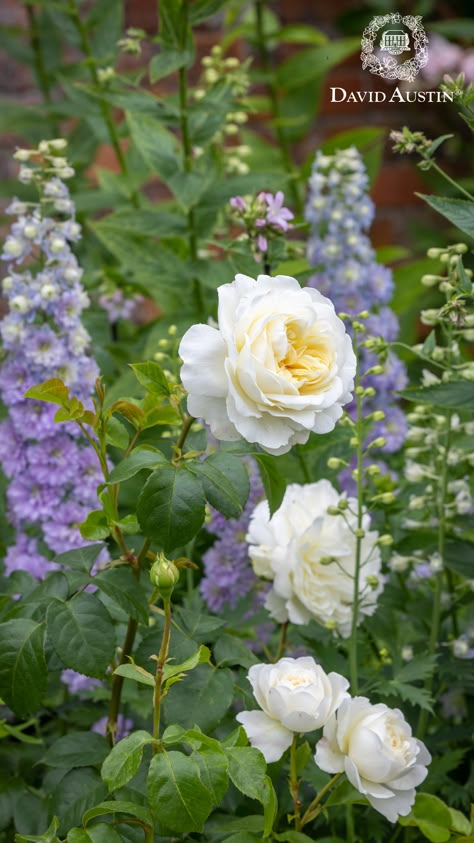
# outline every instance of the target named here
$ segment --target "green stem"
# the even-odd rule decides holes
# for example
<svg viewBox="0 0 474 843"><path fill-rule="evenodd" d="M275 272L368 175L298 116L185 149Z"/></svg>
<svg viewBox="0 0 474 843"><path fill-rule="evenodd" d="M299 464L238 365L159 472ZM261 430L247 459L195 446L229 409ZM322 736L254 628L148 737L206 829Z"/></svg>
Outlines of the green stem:
<svg viewBox="0 0 474 843"><path fill-rule="evenodd" d="M297 445L294 450L296 454L304 479L304 483L310 483L312 479L308 466L303 454L302 447L303 446Z"/></svg>
<svg viewBox="0 0 474 843"><path fill-rule="evenodd" d="M441 622L443 574L446 542L445 510L448 484L448 459L451 435L451 423L452 413L448 412L446 418L446 432L437 498L438 536L437 549L441 565L440 571L435 576L435 584L432 610L430 635L428 645L428 655L433 656L437 649ZM424 708L420 713L417 734L420 739L424 737L428 722L428 711ZM424 686L430 695L432 694L434 673L425 680Z"/></svg>
<svg viewBox="0 0 474 843"><path fill-rule="evenodd" d="M171 624L171 600L168 598L164 600L164 614L165 620L162 640L157 662L153 703L154 703L153 728L153 737L157 740L159 739L160 721L162 695L163 669L167 659L170 640ZM159 749L159 744L153 744L152 750L155 755Z"/></svg>
<svg viewBox="0 0 474 843"><path fill-rule="evenodd" d="M155 836L154 835L154 830L152 827L148 826L144 826L144 832L145 836L144 839L144 843L154 843Z"/></svg>
<svg viewBox="0 0 474 843"><path fill-rule="evenodd" d="M474 201L474 196L467 191L452 178L434 161L430 158L424 160L429 160L433 169L440 175L458 191L465 195L469 200Z"/></svg>
<svg viewBox="0 0 474 843"><path fill-rule="evenodd" d="M288 627L288 621L281 624L280 637L279 643L277 651L274 661L275 663L282 657L285 650L286 643L286 639Z"/></svg>
<svg viewBox="0 0 474 843"><path fill-rule="evenodd" d="M189 132L188 115L188 93L187 70L183 66L179 71L179 91L180 121L183 155L183 166L185 173L190 174L192 169L192 146ZM191 261L196 262L198 255L198 247L195 215L194 208L189 208L187 215L189 249ZM194 277L193 282L193 294L196 310L201 318L205 317L204 305L200 281ZM185 50L188 26L189 0L182 0L181 10L182 20L182 37L181 50Z"/></svg>
<svg viewBox="0 0 474 843"><path fill-rule="evenodd" d="M30 40L36 76L42 95L47 105L51 105L52 101L50 79L45 65L41 39L36 14L32 5L26 5L26 10L28 18L30 31ZM58 136L61 133L55 121L51 119L51 129L54 136Z"/></svg>
<svg viewBox="0 0 474 843"><path fill-rule="evenodd" d="M301 823L301 827L312 821L323 809L323 805L320 804L327 793L339 779L344 774L341 772L334 775L321 790L310 804L304 814Z"/></svg>
<svg viewBox="0 0 474 843"><path fill-rule="evenodd" d="M353 599L351 636L349 643L349 657L351 688L352 694L356 695L358 691L358 634L357 630L359 607L359 581L360 577L363 515L363 432L362 397L359 393L360 381L360 365L357 346L357 339L355 334L354 347L357 358L357 366L355 384L357 416L356 423L357 453L357 525Z"/></svg>
<svg viewBox="0 0 474 843"><path fill-rule="evenodd" d="M184 419L182 428L176 446L177 451L181 451L185 443L186 439L191 427L195 420L194 416L188 416Z"/></svg>
<svg viewBox="0 0 474 843"><path fill-rule="evenodd" d="M280 150L283 165L290 178L289 185L293 201L298 213L303 214L304 204L298 188L297 176L290 152L290 146L281 124L281 114L277 88L275 84L271 60L265 37L264 22L264 0L256 0L255 6L256 18L256 34L261 63L266 75L266 83L271 102L273 115L273 126Z"/></svg>
<svg viewBox="0 0 474 843"><path fill-rule="evenodd" d="M106 734L110 744L113 746L114 742L117 721L120 708L121 696L124 679L124 677L114 674L113 679ZM129 618L125 639L120 660L120 664L129 664L128 656L131 655L138 627L137 621L132 618ZM141 571L141 567L150 546L150 541L146 538L136 559L136 564L133 569L137 579L139 579Z"/></svg>
<svg viewBox="0 0 474 843"><path fill-rule="evenodd" d="M346 807L346 835L347 843L352 843L355 839L354 819L353 814L353 806L349 804Z"/></svg>
<svg viewBox="0 0 474 843"><path fill-rule="evenodd" d="M302 826L301 819L301 802L299 798L299 782L297 774L297 767L296 754L298 737L295 733L291 746L290 755L290 777L289 784L294 806L294 822L296 831L300 831Z"/></svg>
<svg viewBox="0 0 474 843"><path fill-rule="evenodd" d="M95 86L100 90L101 84L96 65L96 61L90 41L87 29L83 22L76 4L76 0L70 0L69 11L70 16L79 36L82 51L88 60L87 62L91 78ZM128 180L130 175L126 159L122 150L117 130L110 105L105 99L100 98L99 101L102 114L109 136L123 175ZM139 208L139 198L136 191L132 191L130 196L133 206Z"/></svg>

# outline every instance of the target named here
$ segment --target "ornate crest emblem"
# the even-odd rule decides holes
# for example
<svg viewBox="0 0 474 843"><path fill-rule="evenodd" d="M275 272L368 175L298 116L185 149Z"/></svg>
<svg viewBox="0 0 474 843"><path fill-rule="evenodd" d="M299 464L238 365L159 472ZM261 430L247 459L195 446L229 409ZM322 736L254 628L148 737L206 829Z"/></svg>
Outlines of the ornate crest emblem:
<svg viewBox="0 0 474 843"><path fill-rule="evenodd" d="M422 16L402 15L398 13L393 13L374 17L370 24L363 32L361 44L362 48L361 59L363 68L386 79L393 80L413 81L420 69L426 65L428 60L428 40L422 24ZM397 56L413 48L415 56L400 63L390 56ZM378 46L381 53L386 52L387 56L378 55L374 53L375 46L380 30L383 30Z"/></svg>

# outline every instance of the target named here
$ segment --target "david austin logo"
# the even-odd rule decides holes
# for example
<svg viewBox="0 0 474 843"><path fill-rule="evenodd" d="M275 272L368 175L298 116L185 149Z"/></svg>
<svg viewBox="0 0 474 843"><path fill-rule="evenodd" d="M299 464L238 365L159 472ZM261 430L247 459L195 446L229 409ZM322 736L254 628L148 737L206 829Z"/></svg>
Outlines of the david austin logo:
<svg viewBox="0 0 474 843"><path fill-rule="evenodd" d="M361 43L362 51L361 55L362 67L383 78L390 80L413 81L420 69L428 63L428 40L422 24L422 16L402 15L394 13L374 17L369 26L364 30ZM397 61L393 56L400 56L405 52L414 52L413 56L403 61Z"/></svg>
<svg viewBox="0 0 474 843"><path fill-rule="evenodd" d="M364 30L361 43L362 49L361 55L362 67L389 81L399 80L405 83L413 82L418 73L428 63L428 40L422 24L422 17L393 13L374 17L368 27ZM349 103L418 102L454 102L454 92L445 90L424 90L418 85L411 89L405 84L400 87L396 86L392 91L380 90L355 90L349 91L341 87L331 87L331 102L337 103L345 102ZM403 59L406 52L410 53L410 57Z"/></svg>

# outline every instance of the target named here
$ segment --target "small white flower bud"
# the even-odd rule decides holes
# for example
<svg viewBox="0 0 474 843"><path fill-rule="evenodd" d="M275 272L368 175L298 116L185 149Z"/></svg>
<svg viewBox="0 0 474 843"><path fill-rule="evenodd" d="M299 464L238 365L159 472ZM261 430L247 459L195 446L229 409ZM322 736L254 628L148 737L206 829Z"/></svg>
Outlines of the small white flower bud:
<svg viewBox="0 0 474 843"><path fill-rule="evenodd" d="M410 645L406 645L402 647L401 654L402 660L406 662L411 661L413 658L413 647Z"/></svg>

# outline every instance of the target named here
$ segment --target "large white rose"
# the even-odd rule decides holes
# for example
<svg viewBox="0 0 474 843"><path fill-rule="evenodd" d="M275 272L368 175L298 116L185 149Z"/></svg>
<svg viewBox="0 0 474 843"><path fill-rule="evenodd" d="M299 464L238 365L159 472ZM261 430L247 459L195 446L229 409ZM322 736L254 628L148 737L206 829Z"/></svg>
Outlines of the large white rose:
<svg viewBox="0 0 474 843"><path fill-rule="evenodd" d="M236 719L242 724L251 744L262 752L267 762L277 761L291 744L295 733L309 732L322 727L348 695L346 691L349 685L345 678L335 672L327 674L311 657L294 658L282 658L275 664L258 664L251 667L248 676L256 700L262 711L244 711L238 714Z"/></svg>
<svg viewBox="0 0 474 843"><path fill-rule="evenodd" d="M287 487L281 506L271 518L266 500L259 503L252 514L247 535L250 559L257 575L273 580L273 586L268 595L265 604L274 619L280 622L290 621L296 624L304 624L313 618L322 624L334 628L345 638L351 634L356 558L356 539L353 532L357 526L357 500L347 498L348 506L343 515L327 515L328 506L336 506L343 496L326 479L315 483L304 485L292 484ZM380 551L377 543L378 533L370 530L370 516L364 512L363 525L366 534L361 543L361 563L359 579L359 620L375 612L378 597L383 588Z"/></svg>
<svg viewBox="0 0 474 843"><path fill-rule="evenodd" d="M388 708L385 704L372 705L366 697L356 697L343 701L337 713L324 727L323 736L316 746L315 760L320 769L329 773L345 772L349 780L358 791L366 796L370 804L391 822L396 822L398 817L408 815L415 799L415 788L425 780L431 757L424 744L412 736L411 728L400 710Z"/></svg>
<svg viewBox="0 0 474 843"><path fill-rule="evenodd" d="M342 407L351 400L356 364L351 341L330 300L311 288L302 289L296 279L286 276L260 276L256 279L237 274L234 282L219 287L218 328L202 324L192 326L184 335L178 351L183 361L181 377L188 394L188 410L191 415L204 418L217 438L231 440L242 438L259 445L271 454L285 454L294 444L306 442L311 431L326 433L332 430L342 414Z"/></svg>

